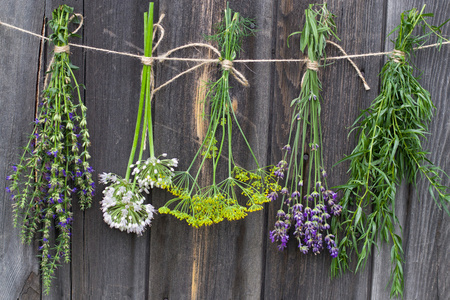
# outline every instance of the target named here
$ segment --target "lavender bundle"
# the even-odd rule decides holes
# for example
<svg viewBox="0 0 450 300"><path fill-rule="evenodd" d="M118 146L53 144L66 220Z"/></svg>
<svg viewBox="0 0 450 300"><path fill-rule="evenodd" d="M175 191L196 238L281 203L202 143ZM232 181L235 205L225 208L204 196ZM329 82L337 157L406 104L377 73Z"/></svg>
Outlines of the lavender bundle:
<svg viewBox="0 0 450 300"><path fill-rule="evenodd" d="M88 162L89 156L88 147L90 146L89 135L86 125L86 107L81 100L80 87L73 73L77 68L69 61L68 38L76 35L69 32L68 26L70 22L78 22L73 12L73 8L63 5L53 11L51 20L48 24L53 32L49 38L55 46L54 56L48 72L49 80L42 95L42 101L39 105L33 131L23 154L18 164L13 166L14 173L6 178L12 182L7 190L12 193L14 220L14 225L22 227L21 238L23 243L31 243L33 237L40 236L40 251L42 279L45 293L49 292L51 281L54 271L62 259L67 264L70 260L70 242L72 218L72 199L77 197L82 210L90 207L95 185L91 175L93 171ZM56 235L55 240L50 239L52 231Z"/></svg>
<svg viewBox="0 0 450 300"><path fill-rule="evenodd" d="M423 14L424 8L420 12L414 8L401 14L401 24L390 33L398 33L396 40L394 53L383 67L381 74L381 92L368 109L364 110L356 121L352 131L356 129L359 136L356 147L351 154L341 161L350 160L350 178L346 184L339 187L345 192L342 200L343 212L340 222L336 223L336 232L342 232L339 244L340 254L332 263L332 274L335 275L349 268L352 251L357 253L357 263L356 270L363 268L374 245L378 245L378 238L392 244L391 255L391 297L403 296L404 283L402 266L404 259L401 234L396 233L396 226L400 226L395 210L396 191L403 179L415 186L419 174L429 182L429 192L439 207L443 207L449 213L447 206L450 201L450 195L447 188L441 184L443 171L427 159L428 152L423 150L420 139L428 134L427 124L431 119L435 108L430 97L430 93L421 86L413 74L414 68L410 61L415 46L422 46L431 34L436 34L441 41L440 27L432 26L425 21L433 14ZM414 31L417 26L422 27L422 34Z"/></svg>
<svg viewBox="0 0 450 300"><path fill-rule="evenodd" d="M139 106L134 138L125 178L111 173L104 173L100 175L100 182L108 185L103 192L104 196L101 202L104 221L113 228L142 235L146 227L150 225L156 211L152 204L144 204L145 198L142 193L149 194L151 189L155 187L167 189L171 186L174 169L178 164L177 158L166 159L167 154L155 156L152 125L151 107L152 93L152 66L144 62ZM149 13L144 13L144 57L151 57L153 49L153 3L149 3ZM143 161L143 155L148 138L149 148L149 158ZM138 161L133 165L140 135L140 142Z"/></svg>
<svg viewBox="0 0 450 300"><path fill-rule="evenodd" d="M300 252L306 254L311 250L315 255L327 248L333 258L339 254L334 238L330 230L330 217L339 215L342 208L335 192L328 189L326 180L327 174L324 168L322 146L320 91L322 87L317 75L319 60L325 56L326 40L332 35L337 38L334 32L335 26L332 15L327 9L326 4L318 5L317 11L312 4L305 12L306 21L303 30L292 34L301 34L300 43L300 51L305 52L306 47L309 61L302 81L300 95L290 103L293 108L288 144L283 147L284 157L276 166L275 174L280 182L284 180L284 186L281 190L282 201L280 209L277 213L277 219L274 230L270 231L270 238L273 243L278 242L278 250L285 250L289 239L289 232L293 226L293 237L297 239ZM310 152L309 159L309 165L305 166L303 154L308 148ZM274 200L278 197L278 193L274 192L270 195Z"/></svg>

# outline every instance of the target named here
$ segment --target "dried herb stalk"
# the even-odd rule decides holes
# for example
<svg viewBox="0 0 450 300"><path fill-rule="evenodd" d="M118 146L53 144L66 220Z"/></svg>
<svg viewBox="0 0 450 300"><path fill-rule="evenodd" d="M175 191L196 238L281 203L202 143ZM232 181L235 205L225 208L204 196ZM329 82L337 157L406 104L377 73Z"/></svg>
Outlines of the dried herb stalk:
<svg viewBox="0 0 450 300"><path fill-rule="evenodd" d="M337 37L334 32L335 26L332 15L327 9L326 4L321 5L310 5L305 12L305 24L302 31L292 34L301 34L300 43L300 49L303 53L307 49L308 58L310 62L303 78L300 95L290 103L293 109L288 144L283 147L285 157L276 165L275 174L280 182L284 180L284 186L281 192L282 198L281 207L278 211L274 230L270 232L270 241L279 243L278 250L286 249L289 238L289 230L293 227L293 236L297 239L300 252L306 254L311 250L315 255L327 248L332 257L337 257L338 251L330 227L329 218L339 215L341 209L336 193L327 188L327 173L324 169L321 124L321 109L320 98L321 84L317 74L320 60L325 56L326 40L332 35ZM309 164L304 163L303 154L309 150ZM275 191L271 196L275 199L279 196Z"/></svg>
<svg viewBox="0 0 450 300"><path fill-rule="evenodd" d="M230 69L223 64L223 68L220 78L215 82L209 83L207 97L210 105L209 126L205 137L189 168L185 171L176 173L173 185L170 190L175 197L159 209L159 213L169 213L195 227L216 223L225 219L232 220L240 219L246 216L248 212L260 210L264 207L260 204L271 200L266 196L272 191L278 188L267 168L261 168L239 124L230 96ZM239 13L234 13L227 7L224 20L218 27L218 33L209 38L218 42L221 54L221 61L231 61L236 58L241 48L243 38L252 34L251 21L241 17ZM256 171L249 171L236 164L232 146L233 124L237 128L253 158L257 167ZM208 165L212 165L212 184L203 188L198 181L202 168L207 168ZM224 159L228 167L227 177L223 180L219 179L217 172L218 167ZM240 193L247 199L246 207L238 202ZM201 164L194 176L190 175L197 160Z"/></svg>
<svg viewBox="0 0 450 300"><path fill-rule="evenodd" d="M428 152L423 149L421 139L429 134L427 123L431 120L435 107L431 100L429 92L422 87L414 75L414 69L410 59L413 54L414 47L423 45L431 34L437 35L441 41L440 27L432 26L425 20L433 14L423 14L424 8L420 11L414 9L401 13L401 24L391 32L399 34L394 42L395 50L381 71L381 94L374 100L369 108L363 111L353 126L359 136L357 145L352 154L341 161L350 161L350 178L347 184L338 187L345 192L342 201L343 211L341 219L335 224L336 233L342 232L339 243L340 254L332 263L332 274L335 275L348 269L353 250L357 255L356 271L364 267L373 247L378 244L379 239L392 244L391 255L391 297L403 296L404 281L403 276L403 267L404 257L401 234L396 233L396 226L400 227L399 221L395 213L396 192L403 179L415 186L419 175L429 182L429 192L439 207L444 207L448 214L447 206L450 200L447 187L441 184L443 171L427 159ZM417 27L422 27L422 33L413 30Z"/></svg>
<svg viewBox="0 0 450 300"><path fill-rule="evenodd" d="M151 225L155 210L152 204L144 204L145 198L143 192L149 194L151 189L155 187L166 189L171 186L174 168L179 163L176 158L166 160L167 153L155 157L151 110L152 92L152 65L143 64L143 70L139 106L133 142L125 178L112 173L104 173L100 175L100 181L104 184L109 184L103 192L104 196L101 202L104 220L110 227L140 235ZM144 13L144 57L151 57L153 49L153 3L149 4L149 12ZM143 156L147 140L149 145L149 158L143 161ZM140 138L138 161L133 165Z"/></svg>
<svg viewBox="0 0 450 300"><path fill-rule="evenodd" d="M88 162L89 156L88 147L90 146L89 135L86 125L86 107L81 100L80 87L73 72L78 68L71 64L68 52L55 53L47 75L50 79L42 95L42 101L39 105L32 134L19 163L13 167L15 172L7 178L12 181L8 190L12 193L14 220L14 224L21 227L21 238L23 243L30 243L34 237L39 236L41 244L39 248L41 261L41 276L45 294L49 292L54 271L62 260L67 264L70 260L70 248L71 226L73 218L72 207L72 199L77 196L81 209L89 209L94 191L94 183L91 175L93 171ZM51 20L48 24L53 32L50 36L51 41L55 46L62 47L67 45L69 37L77 35L71 33L68 28L70 21L76 22L77 18L73 14L73 8L63 5L53 11ZM55 235L54 241L51 234Z"/></svg>

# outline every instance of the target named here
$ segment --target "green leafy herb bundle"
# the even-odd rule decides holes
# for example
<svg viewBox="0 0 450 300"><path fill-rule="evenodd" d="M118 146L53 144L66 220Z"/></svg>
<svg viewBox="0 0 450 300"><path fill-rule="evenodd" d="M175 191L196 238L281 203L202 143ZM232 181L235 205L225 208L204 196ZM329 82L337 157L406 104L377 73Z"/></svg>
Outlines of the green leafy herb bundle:
<svg viewBox="0 0 450 300"><path fill-rule="evenodd" d="M12 193L14 220L15 226L21 226L21 241L28 244L39 233L41 243L40 249L42 279L44 290L48 294L54 271L62 259L66 263L70 261L70 246L71 226L73 218L72 201L74 197L78 198L81 209L89 208L94 192L93 171L88 162L89 156L88 147L90 146L89 135L86 125L86 107L81 100L80 87L73 73L77 68L70 62L68 50L56 51L57 47L67 46L69 37L76 36L69 31L69 23L77 21L72 8L63 4L52 12L52 20L47 23L53 32L49 37L55 46L55 52L47 75L50 79L42 95L42 100L39 104L33 131L19 163L13 166L14 173L6 178L12 181L7 189ZM55 241L51 237L53 231L55 235Z"/></svg>
<svg viewBox="0 0 450 300"><path fill-rule="evenodd" d="M152 94L152 66L143 62L142 80L139 105L134 137L125 178L112 173L104 173L100 175L100 182L108 185L103 192L104 196L101 202L104 220L112 228L134 233L141 235L154 217L155 208L150 204L143 204L146 198L142 195L143 191L148 194L153 187L165 189L171 186L174 168L178 163L177 158L165 159L166 155L155 156L153 136L151 108ZM153 3L149 4L149 12L144 13L144 57L151 57L153 49ZM143 155L146 147L147 139L149 146L149 158L143 161ZM138 160L134 165L135 156L140 136L140 144Z"/></svg>
<svg viewBox="0 0 450 300"><path fill-rule="evenodd" d="M381 74L381 90L379 96L374 100L369 108L363 111L353 126L358 133L359 137L356 147L351 154L341 161L350 160L350 180L339 188L345 192L342 201L343 210L341 220L336 223L336 231L342 233L339 243L340 254L332 263L333 276L349 268L351 251L355 251L357 255L357 270L361 269L365 264L373 246L377 244L379 239L392 243L391 256L392 267L391 272L391 297L402 296L404 284L402 264L404 260L401 235L396 232L396 226L401 228L395 212L395 200L397 188L404 179L415 186L419 174L429 182L429 192L439 207L443 206L447 212L450 199L447 188L440 183L443 171L427 159L428 152L422 149L421 139L428 134L427 124L432 117L435 108L430 97L430 93L423 88L413 74L414 68L409 61L415 46L423 45L430 34L436 34L441 40L440 27L432 26L425 20L433 14L423 14L424 8L420 11L413 9L401 14L401 23L391 33L397 33L394 53L383 67ZM422 27L422 33L416 33L415 27Z"/></svg>
<svg viewBox="0 0 450 300"><path fill-rule="evenodd" d="M173 186L169 189L176 198L169 200L164 206L159 209L159 213L169 213L195 227L216 223L225 219L232 220L240 219L246 216L248 212L260 210L264 202L270 201L269 193L278 188L270 171L260 166L239 124L229 92L231 87L229 77L231 70L227 67L240 51L243 38L253 34L250 19L242 18L238 12L234 13L226 6L224 21L218 26L218 33L208 38L218 42L220 48L222 64L222 72L220 78L215 82L209 83L206 99L209 99L210 107L209 126L205 137L189 168L185 171L176 173ZM256 171L249 171L236 164L232 149L233 123L234 123L245 142L252 156L257 167ZM207 168L208 165L212 165L212 185L202 187L198 181L202 168ZM222 180L218 178L217 170L221 160L221 157L227 155L228 170L226 179ZM239 193L247 199L247 207L238 203ZM196 174L191 176L196 159L200 160L200 165Z"/></svg>
<svg viewBox="0 0 450 300"><path fill-rule="evenodd" d="M293 235L297 240L300 251L305 254L310 250L315 254L319 253L326 247L332 257L337 257L338 251L330 227L329 218L339 215L341 209L336 193L328 189L326 180L327 174L324 168L323 157L321 123L321 110L320 99L321 83L317 75L318 63L325 55L326 40L332 35L336 37L333 16L327 9L326 4L316 6L311 5L305 11L305 24L303 30L292 34L301 34L300 43L300 50L304 53L306 48L310 62L302 80L301 92L298 98L294 99L291 103L293 109L288 144L283 147L285 157L276 165L275 174L280 181L285 180L285 184L281 192L282 198L281 207L278 211L274 230L270 231L270 241L279 243L278 250L285 250L289 238L289 231L293 224L294 230ZM304 152L309 150L310 158L308 166L304 161L303 156ZM271 197L277 198L278 194L274 192Z"/></svg>

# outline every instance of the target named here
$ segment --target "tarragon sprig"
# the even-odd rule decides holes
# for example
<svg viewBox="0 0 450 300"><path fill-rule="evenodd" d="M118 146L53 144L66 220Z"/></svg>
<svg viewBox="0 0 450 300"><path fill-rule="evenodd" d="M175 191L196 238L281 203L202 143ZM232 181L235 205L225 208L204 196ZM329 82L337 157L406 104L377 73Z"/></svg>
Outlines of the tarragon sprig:
<svg viewBox="0 0 450 300"><path fill-rule="evenodd" d="M391 297L402 297L404 285L403 267L404 257L400 224L395 212L395 204L397 188L404 179L415 186L419 175L428 181L430 193L437 205L449 212L447 206L450 201L449 189L440 183L444 172L427 158L428 152L422 148L421 139L429 134L427 123L431 120L435 107L432 102L428 91L423 88L413 74L414 68L409 61L415 47L423 45L431 34L437 35L441 41L440 27L429 25L425 20L433 14L423 14L425 5L420 12L414 8L401 14L401 23L391 33L399 33L394 42L395 50L381 71L381 93L372 103L370 107L362 112L352 127L359 135L357 146L350 155L341 161L350 161L350 180L339 188L344 191L342 218L335 224L336 232L343 232L339 243L340 255L333 260L332 271L333 275L348 269L352 251L357 253L357 263L356 270L363 268L372 250L380 238L386 242L391 241ZM422 33L418 34L413 30L418 26L422 27ZM398 225L400 233L395 230Z"/></svg>

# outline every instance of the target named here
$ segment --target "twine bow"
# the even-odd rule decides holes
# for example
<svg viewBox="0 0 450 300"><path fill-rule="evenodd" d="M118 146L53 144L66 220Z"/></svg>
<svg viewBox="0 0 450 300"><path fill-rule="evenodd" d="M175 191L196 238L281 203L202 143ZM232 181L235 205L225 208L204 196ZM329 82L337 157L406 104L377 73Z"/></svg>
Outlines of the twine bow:
<svg viewBox="0 0 450 300"><path fill-rule="evenodd" d="M228 60L222 58L219 50L211 45L203 43L192 43L180 46L170 50L154 59L162 62L169 59L171 60L184 61L188 62L193 60L189 58L169 58L170 55L177 51L188 48L192 48L201 47L209 49L213 51L218 57L217 59L198 59L199 64L196 65L178 74L166 82L157 87L154 91L155 92L159 90L165 86L171 83L180 77L197 69L207 64L212 63L217 63L221 64L223 70L230 71L230 72L236 80L244 86L248 88L249 84L248 81L243 74L234 68L232 61Z"/></svg>

